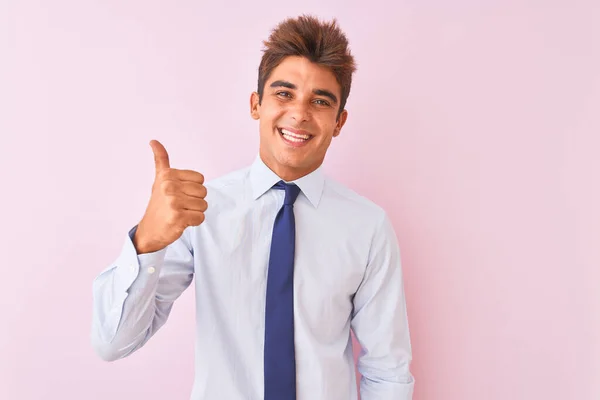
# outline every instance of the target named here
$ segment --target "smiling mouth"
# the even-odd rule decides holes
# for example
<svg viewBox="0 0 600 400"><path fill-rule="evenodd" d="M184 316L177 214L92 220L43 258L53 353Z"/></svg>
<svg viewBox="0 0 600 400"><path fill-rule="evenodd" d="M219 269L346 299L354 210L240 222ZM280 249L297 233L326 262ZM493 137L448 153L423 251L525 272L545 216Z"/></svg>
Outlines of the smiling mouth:
<svg viewBox="0 0 600 400"><path fill-rule="evenodd" d="M310 140L313 136L309 134L300 134L292 132L284 128L277 128L278 131L281 136L287 140L296 143L304 143Z"/></svg>

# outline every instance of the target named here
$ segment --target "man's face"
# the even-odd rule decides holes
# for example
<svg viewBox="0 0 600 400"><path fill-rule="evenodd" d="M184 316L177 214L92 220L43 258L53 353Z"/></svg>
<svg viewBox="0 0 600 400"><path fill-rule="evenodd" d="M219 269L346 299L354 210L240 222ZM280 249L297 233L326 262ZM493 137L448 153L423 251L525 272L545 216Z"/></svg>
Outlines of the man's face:
<svg viewBox="0 0 600 400"><path fill-rule="evenodd" d="M348 116L345 109L337 119L341 96L341 88L332 72L328 69L313 63L304 57L292 56L285 58L272 72L265 84L261 105L257 93L252 93L250 101L252 118L260 121L260 156L267 166L283 179L288 181L296 179L313 171L321 165L333 137L337 137Z"/></svg>

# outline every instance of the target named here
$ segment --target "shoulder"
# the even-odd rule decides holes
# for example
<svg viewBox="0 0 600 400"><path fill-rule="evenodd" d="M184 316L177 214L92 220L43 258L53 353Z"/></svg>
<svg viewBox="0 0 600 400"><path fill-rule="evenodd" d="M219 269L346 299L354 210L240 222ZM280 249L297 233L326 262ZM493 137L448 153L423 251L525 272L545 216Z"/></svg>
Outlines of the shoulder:
<svg viewBox="0 0 600 400"><path fill-rule="evenodd" d="M359 193L340 182L330 177L326 177L323 192L323 199L327 202L346 208L351 211L365 213L371 216L382 216L386 211L377 203L363 194Z"/></svg>
<svg viewBox="0 0 600 400"><path fill-rule="evenodd" d="M245 167L227 173L218 177L206 180L204 184L207 190L206 201L213 205L218 204L235 202L243 197L245 185L248 181L247 178L251 167Z"/></svg>
<svg viewBox="0 0 600 400"><path fill-rule="evenodd" d="M208 188L216 190L223 190L232 189L244 184L249 172L250 166L228 172L218 177L210 179L205 181L204 185Z"/></svg>
<svg viewBox="0 0 600 400"><path fill-rule="evenodd" d="M355 225L367 230L376 230L387 218L387 213L383 207L365 195L354 190L342 183L330 177L326 177L323 190L322 205L327 212L338 217L335 219L344 220L347 227L349 221L353 221Z"/></svg>
<svg viewBox="0 0 600 400"><path fill-rule="evenodd" d="M206 180L204 183L205 186L210 186L214 188L222 188L233 185L243 182L245 178L250 170L250 166L238 169L228 172L218 177Z"/></svg>

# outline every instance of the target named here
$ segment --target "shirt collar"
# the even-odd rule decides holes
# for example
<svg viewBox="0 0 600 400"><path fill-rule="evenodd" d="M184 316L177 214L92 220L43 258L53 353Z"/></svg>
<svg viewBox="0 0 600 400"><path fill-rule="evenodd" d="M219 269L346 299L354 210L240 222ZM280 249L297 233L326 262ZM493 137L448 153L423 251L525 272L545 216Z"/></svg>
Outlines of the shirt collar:
<svg viewBox="0 0 600 400"><path fill-rule="evenodd" d="M282 179L276 174L264 163L258 154L250 169L249 177L252 190L253 199L256 200ZM318 207L323 190L325 178L322 172L322 166L319 166L316 170L302 177L288 183L294 183L298 186L314 207Z"/></svg>

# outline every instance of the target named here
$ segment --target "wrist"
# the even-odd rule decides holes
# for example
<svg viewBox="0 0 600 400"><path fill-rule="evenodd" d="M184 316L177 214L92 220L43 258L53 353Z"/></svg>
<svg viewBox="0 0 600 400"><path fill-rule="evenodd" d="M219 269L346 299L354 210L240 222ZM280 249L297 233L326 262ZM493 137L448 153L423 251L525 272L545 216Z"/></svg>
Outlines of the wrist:
<svg viewBox="0 0 600 400"><path fill-rule="evenodd" d="M162 247L156 243L153 242L146 237L142 233L140 235L139 226L135 233L132 241L138 255L140 254L151 253L160 250Z"/></svg>

